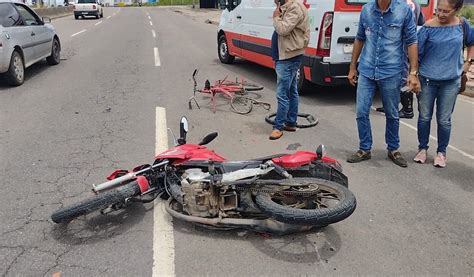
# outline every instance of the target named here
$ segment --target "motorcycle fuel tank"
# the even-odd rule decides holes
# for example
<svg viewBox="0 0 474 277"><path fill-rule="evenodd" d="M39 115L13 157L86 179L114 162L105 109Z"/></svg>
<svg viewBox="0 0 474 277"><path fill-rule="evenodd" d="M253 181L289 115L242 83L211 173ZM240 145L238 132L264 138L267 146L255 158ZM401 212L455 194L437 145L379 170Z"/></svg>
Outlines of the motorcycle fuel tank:
<svg viewBox="0 0 474 277"><path fill-rule="evenodd" d="M173 164L180 164L186 161L193 160L211 160L221 162L226 160L226 159L218 155L213 151L210 150L204 146L197 145L191 144L185 144L170 149L163 152L157 155L154 159L172 159L177 161Z"/></svg>

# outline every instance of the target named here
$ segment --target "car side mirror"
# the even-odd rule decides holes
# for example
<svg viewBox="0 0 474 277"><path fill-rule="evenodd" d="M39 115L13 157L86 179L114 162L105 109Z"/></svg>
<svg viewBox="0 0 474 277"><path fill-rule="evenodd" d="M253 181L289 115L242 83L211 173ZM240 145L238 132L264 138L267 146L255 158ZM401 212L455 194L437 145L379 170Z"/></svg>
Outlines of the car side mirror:
<svg viewBox="0 0 474 277"><path fill-rule="evenodd" d="M51 18L47 17L42 17L42 22L45 23L51 23Z"/></svg>

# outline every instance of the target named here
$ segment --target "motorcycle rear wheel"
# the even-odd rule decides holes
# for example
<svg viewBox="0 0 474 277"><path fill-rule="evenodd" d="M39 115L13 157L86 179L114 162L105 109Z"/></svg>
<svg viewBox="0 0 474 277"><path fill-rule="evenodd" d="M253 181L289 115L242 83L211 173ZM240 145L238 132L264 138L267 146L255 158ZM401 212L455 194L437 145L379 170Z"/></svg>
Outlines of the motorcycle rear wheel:
<svg viewBox="0 0 474 277"><path fill-rule="evenodd" d="M52 221L56 223L66 223L77 217L91 213L98 210L104 209L114 204L119 203L124 203L127 198L138 195L140 193L140 189L135 180L128 184L113 190L107 192L101 193L96 196L87 199L80 202L67 207L62 208L53 213L51 217Z"/></svg>
<svg viewBox="0 0 474 277"><path fill-rule="evenodd" d="M300 187L291 187L285 191L315 193L312 195L301 196L282 193L275 193L271 194L265 193L258 193L256 197L256 203L263 213L272 218L278 221L291 224L318 226L324 226L341 221L350 216L354 211L356 207L356 200L354 195L348 189L341 185L332 181L316 178L295 178L292 180L308 183L308 186Z"/></svg>

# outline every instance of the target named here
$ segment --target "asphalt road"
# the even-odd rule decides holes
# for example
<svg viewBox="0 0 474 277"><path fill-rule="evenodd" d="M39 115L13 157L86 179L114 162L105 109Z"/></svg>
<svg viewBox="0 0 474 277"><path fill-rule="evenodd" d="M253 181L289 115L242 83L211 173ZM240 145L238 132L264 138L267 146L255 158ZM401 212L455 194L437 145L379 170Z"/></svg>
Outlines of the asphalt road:
<svg viewBox="0 0 474 277"><path fill-rule="evenodd" d="M374 112L371 116L375 143L372 160L359 164L349 164L344 161L358 146L355 116L355 96L352 88L311 88L300 100L300 110L319 116L319 126L284 135L279 141L267 140L272 127L262 120L268 112L258 107L247 117L232 113L226 100L221 99L214 115L205 96L197 96L202 109L188 110L187 101L192 94L191 73L199 67L198 81L242 77L265 86L259 98L275 105L275 76L273 71L241 60L232 65L222 65L216 55L216 26L205 24L167 9L155 8L106 8L104 19L76 20L71 16L53 21L63 43L61 65L50 67L44 62L27 71L25 84L14 89L0 82L0 173L3 181L0 205L0 276L49 276L58 271L64 276L149 276L160 271L160 265L153 262L157 255L167 256L176 276L223 276L354 275L470 275L474 274L473 245L474 112L472 99L459 96L454 115L451 145L447 169L438 169L429 164L421 165L410 162L407 169L396 167L386 156L384 137L384 116ZM165 107L168 127L177 132L180 117L186 115L190 122L189 142L196 142L208 133L218 131L220 136L209 146L219 154L232 160L245 159L294 150L311 150L321 143L327 144L329 154L340 160L358 202L357 211L347 220L323 229L283 237L265 236L245 231L218 232L200 229L176 220L172 224L172 249L153 249L154 239L160 230L155 228L153 204L135 205L122 212L106 216L94 215L81 218L66 226L53 224L48 218L55 209L90 196L91 184L102 182L112 170L151 162L155 151L156 132L155 119L156 107ZM416 119L404 120L400 128L402 152L410 161L417 151ZM431 149L436 149L436 142L431 140ZM380 99L376 98L374 106L380 105Z"/></svg>

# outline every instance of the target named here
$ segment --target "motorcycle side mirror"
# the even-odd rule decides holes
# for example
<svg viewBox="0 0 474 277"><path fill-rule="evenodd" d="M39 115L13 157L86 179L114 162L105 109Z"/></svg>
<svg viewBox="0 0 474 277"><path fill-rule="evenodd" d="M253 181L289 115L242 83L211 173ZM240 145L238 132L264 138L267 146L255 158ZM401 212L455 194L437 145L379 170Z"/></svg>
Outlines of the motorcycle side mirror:
<svg viewBox="0 0 474 277"><path fill-rule="evenodd" d="M186 135L189 130L189 128L188 121L186 117L182 117L180 123L180 137L178 140L178 144L181 145L186 143Z"/></svg>
<svg viewBox="0 0 474 277"><path fill-rule="evenodd" d="M326 156L326 149L324 145L322 144L318 146L316 150L317 158L318 160L322 159L322 157Z"/></svg>
<svg viewBox="0 0 474 277"><path fill-rule="evenodd" d="M201 142L200 141L199 145L205 145L209 143L215 139L218 135L218 133L216 132L214 132L207 135L207 136L203 138Z"/></svg>

